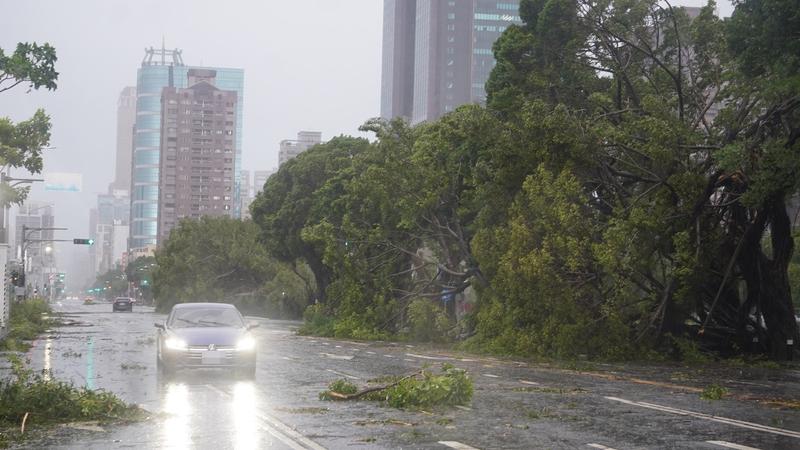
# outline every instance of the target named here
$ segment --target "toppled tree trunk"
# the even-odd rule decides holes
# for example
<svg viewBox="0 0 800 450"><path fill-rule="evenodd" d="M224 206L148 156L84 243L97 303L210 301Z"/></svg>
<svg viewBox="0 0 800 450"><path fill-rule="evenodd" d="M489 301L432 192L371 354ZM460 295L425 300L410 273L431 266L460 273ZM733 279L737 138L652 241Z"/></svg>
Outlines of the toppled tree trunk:
<svg viewBox="0 0 800 450"><path fill-rule="evenodd" d="M413 378L422 374L422 370L421 370L410 375L404 377L388 385L369 388L363 390L352 394L343 394L333 391L328 391L327 394L331 399L339 401L350 400L356 400L370 393L386 390L395 386L408 379Z"/></svg>
<svg viewBox="0 0 800 450"><path fill-rule="evenodd" d="M786 360L791 359L796 348L798 332L788 276L788 265L792 256L794 244L791 232L791 223L787 213L783 199L771 199L765 206L757 211L752 232L744 234L745 245L737 260L747 286L747 298L743 305L749 306L740 311L740 315L750 315L750 305L756 306L756 328L761 327L758 312L763 314L767 350L771 358L777 360ZM768 257L763 250L762 238L768 225L772 256Z"/></svg>

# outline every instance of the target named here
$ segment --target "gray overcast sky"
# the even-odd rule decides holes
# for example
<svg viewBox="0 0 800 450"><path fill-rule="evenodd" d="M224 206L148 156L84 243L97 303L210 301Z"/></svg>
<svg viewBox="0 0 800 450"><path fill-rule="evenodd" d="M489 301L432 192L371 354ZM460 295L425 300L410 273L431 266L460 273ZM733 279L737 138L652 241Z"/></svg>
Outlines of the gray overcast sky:
<svg viewBox="0 0 800 450"><path fill-rule="evenodd" d="M27 93L21 88L0 95L0 116L10 116L14 121L29 118L38 107L46 108L53 121L52 145L58 147L45 153L45 171L83 173L83 193L46 193L35 187L30 199L56 202L56 224L71 228L58 237L68 238L88 235L88 209L97 203L95 194L105 192L113 177L116 135L116 100L123 86L134 85L145 47L160 46L163 37L168 48L181 48L186 64L243 68L245 72L243 147L243 169L260 170L277 166L278 143L303 129L322 131L325 139L341 134L358 134L358 125L379 113L380 63L382 0L135 0L4 0L0 20L0 47L11 52L18 41L50 42L57 50L58 90ZM88 262L87 249L68 246L60 247L60 262L77 270ZM679 0L678 4L701 6L703 0ZM728 16L730 4L723 0L719 11Z"/></svg>
<svg viewBox="0 0 800 450"><path fill-rule="evenodd" d="M83 194L46 193L37 187L29 198L56 202L56 224L71 228L59 236L70 238L88 234L88 210L112 180L115 155L117 97L123 86L134 85L145 47L161 45L162 35L168 48L181 48L186 64L243 68L245 72L243 147L243 169L256 170L276 167L279 140L295 137L297 130L320 130L326 139L339 134L358 134L358 125L379 113L380 61L382 0L165 1L161 0L4 0L0 20L0 47L11 52L18 41L50 42L57 50L58 90L27 93L19 87L0 96L0 114L19 121L30 117L39 106L46 109L53 121L52 145L58 148L45 153L45 171L83 173ZM86 259L87 249L69 246L62 246L60 262L73 266Z"/></svg>

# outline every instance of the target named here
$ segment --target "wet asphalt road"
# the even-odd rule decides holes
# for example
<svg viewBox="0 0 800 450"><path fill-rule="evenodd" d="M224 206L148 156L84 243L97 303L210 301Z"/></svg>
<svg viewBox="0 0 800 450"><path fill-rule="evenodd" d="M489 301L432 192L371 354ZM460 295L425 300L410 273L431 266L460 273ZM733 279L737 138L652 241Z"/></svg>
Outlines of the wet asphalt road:
<svg viewBox="0 0 800 450"><path fill-rule="evenodd" d="M43 440L26 444L36 448L177 448L224 449L273 448L284 449L393 448L468 449L605 448L800 449L800 403L786 404L800 401L800 370L785 370L618 366L585 367L579 372L544 365L449 353L405 344L355 342L298 336L294 332L299 323L250 318L261 326L254 330L259 342L258 368L255 380L243 380L219 371L184 373L170 379L161 378L155 366L155 323L164 319L150 308L135 307L133 313L112 313L110 304L83 305L78 301L66 301L55 306L69 323L40 338L27 355L34 369L49 369L52 376L94 389L105 389L152 412L149 421L111 427L80 426L60 428ZM384 374L410 374L426 364L438 364L446 361L468 370L475 381L475 395L470 406L427 411L401 411L367 402L322 402L317 396L333 379L346 378L359 385ZM703 401L698 393L712 382L726 387L731 395L720 401Z"/></svg>

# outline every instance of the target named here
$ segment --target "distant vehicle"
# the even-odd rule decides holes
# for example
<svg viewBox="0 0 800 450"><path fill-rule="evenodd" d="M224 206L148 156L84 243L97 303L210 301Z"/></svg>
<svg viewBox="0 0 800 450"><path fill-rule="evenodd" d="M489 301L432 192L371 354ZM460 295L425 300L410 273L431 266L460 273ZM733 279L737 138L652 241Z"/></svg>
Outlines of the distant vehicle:
<svg viewBox="0 0 800 450"><path fill-rule="evenodd" d="M250 331L258 324L247 324L237 308L231 304L217 303L185 303L174 305L164 324L154 324L158 328L157 349L157 365L164 374L169 374L180 368L234 368L239 372L251 378L255 376L256 366L256 342Z"/></svg>
<svg viewBox="0 0 800 450"><path fill-rule="evenodd" d="M112 308L112 312L123 311L127 311L132 312L133 302L131 298L127 297L118 297L114 300Z"/></svg>
<svg viewBox="0 0 800 450"><path fill-rule="evenodd" d="M94 299L91 297L86 297L84 300L84 305L89 305L94 304Z"/></svg>

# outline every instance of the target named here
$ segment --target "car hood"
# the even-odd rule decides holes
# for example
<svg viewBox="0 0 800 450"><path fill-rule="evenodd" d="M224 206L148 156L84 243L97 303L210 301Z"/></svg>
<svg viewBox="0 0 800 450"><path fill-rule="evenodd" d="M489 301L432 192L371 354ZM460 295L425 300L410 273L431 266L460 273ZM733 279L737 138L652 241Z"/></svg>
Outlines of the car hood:
<svg viewBox="0 0 800 450"><path fill-rule="evenodd" d="M179 328L170 330L172 335L183 340L189 346L204 346L212 344L223 346L235 346L240 337L247 332L244 328L224 327L194 327L192 328Z"/></svg>

